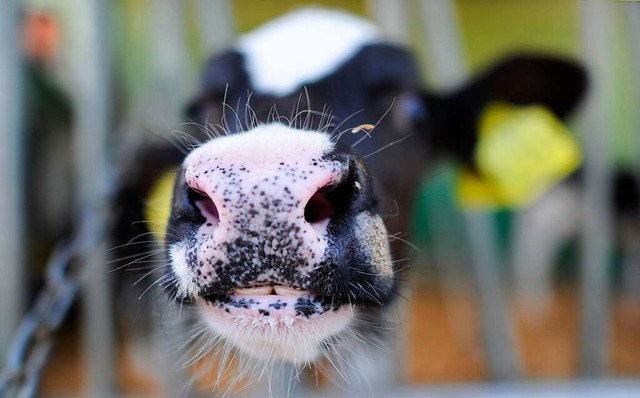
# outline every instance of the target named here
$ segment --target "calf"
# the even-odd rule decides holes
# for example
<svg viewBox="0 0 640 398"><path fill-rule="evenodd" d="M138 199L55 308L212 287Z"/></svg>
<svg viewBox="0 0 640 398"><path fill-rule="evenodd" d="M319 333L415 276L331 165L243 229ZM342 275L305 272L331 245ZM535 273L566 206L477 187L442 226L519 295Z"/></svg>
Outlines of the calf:
<svg viewBox="0 0 640 398"><path fill-rule="evenodd" d="M284 16L240 38L235 47L212 58L205 67L201 91L188 107L188 117L203 129L193 132L194 139L204 142L185 157L176 175L164 243L170 264L162 281L183 302L192 303L209 332L249 357L267 360L273 356L295 364L306 364L325 356L343 358L347 351L370 348L386 329L386 311L398 294L399 260L409 253L399 240L387 241L387 235L408 231L412 205L426 168L439 155L449 155L472 168L478 121L486 104L497 101L519 105L540 104L562 118L573 109L585 89L585 72L573 62L534 56L518 56L499 63L462 88L443 95L422 90L417 67L409 50L386 41L373 24L349 14L318 9L306 9ZM181 158L179 152L164 151L158 164ZM156 174L168 168L156 166L152 171ZM142 185L154 178L145 174Z"/></svg>

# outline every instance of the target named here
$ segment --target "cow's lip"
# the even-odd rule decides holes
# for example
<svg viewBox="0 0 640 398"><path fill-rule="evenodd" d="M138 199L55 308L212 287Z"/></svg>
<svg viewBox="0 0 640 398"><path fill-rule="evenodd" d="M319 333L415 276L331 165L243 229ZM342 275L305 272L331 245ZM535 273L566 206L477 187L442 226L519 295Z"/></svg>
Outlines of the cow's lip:
<svg viewBox="0 0 640 398"><path fill-rule="evenodd" d="M206 295L201 297L200 303L223 310L226 314L234 316L240 315L244 316L265 317L274 316L278 318L283 316L290 317L296 317L301 316L305 318L321 316L328 312L336 311L344 305L330 298L310 291L283 285L267 285L236 288L224 295Z"/></svg>
<svg viewBox="0 0 640 398"><path fill-rule="evenodd" d="M270 285L258 286L242 288L237 288L232 291L231 295L238 296L263 296L272 295L283 296L300 297L306 295L310 295L311 293L302 289L279 284L274 284Z"/></svg>
<svg viewBox="0 0 640 398"><path fill-rule="evenodd" d="M211 304L223 302L227 302L233 299L247 299L259 297L276 297L281 299L285 299L303 297L313 297L317 300L325 300L327 298L320 294L304 289L288 285L271 283L269 284L255 284L234 288L225 293L204 294L200 297Z"/></svg>

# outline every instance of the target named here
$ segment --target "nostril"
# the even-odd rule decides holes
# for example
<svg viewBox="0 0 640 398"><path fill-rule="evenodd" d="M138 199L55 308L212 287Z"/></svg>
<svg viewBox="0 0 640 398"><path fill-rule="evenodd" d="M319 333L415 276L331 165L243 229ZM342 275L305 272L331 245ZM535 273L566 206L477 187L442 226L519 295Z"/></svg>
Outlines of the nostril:
<svg viewBox="0 0 640 398"><path fill-rule="evenodd" d="M305 207L304 218L316 231L322 234L326 233L326 228L331 218L335 214L335 210L332 204L326 196L326 192L318 191L310 199Z"/></svg>
<svg viewBox="0 0 640 398"><path fill-rule="evenodd" d="M219 215L218 208L210 197L205 194L198 191L193 190L193 202L200 211L202 215L206 220L207 226L212 227L217 227L219 223Z"/></svg>

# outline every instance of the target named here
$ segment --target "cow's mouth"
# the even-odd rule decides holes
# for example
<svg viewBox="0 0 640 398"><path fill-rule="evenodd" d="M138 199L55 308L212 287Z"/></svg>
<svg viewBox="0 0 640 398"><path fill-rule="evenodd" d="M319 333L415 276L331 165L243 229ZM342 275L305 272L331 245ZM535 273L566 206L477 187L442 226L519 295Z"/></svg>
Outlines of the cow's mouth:
<svg viewBox="0 0 640 398"><path fill-rule="evenodd" d="M270 317L277 322L282 321L286 324L291 323L290 317L300 317L307 318L318 317L330 311L336 312L342 307L342 303L330 298L299 288L278 284L268 284L270 285L254 286L234 289L227 294L222 295L218 294L204 296L201 301L209 307L216 308L231 316L256 317L260 318Z"/></svg>
<svg viewBox="0 0 640 398"><path fill-rule="evenodd" d="M205 323L212 329L234 343L236 347L256 358L266 358L274 355L293 363L307 363L316 359L321 353L321 344L346 329L352 320L353 310L349 304L337 303L326 297L313 294L308 291L281 285L269 285L236 289L228 295L213 295L201 297L198 301L198 307Z"/></svg>

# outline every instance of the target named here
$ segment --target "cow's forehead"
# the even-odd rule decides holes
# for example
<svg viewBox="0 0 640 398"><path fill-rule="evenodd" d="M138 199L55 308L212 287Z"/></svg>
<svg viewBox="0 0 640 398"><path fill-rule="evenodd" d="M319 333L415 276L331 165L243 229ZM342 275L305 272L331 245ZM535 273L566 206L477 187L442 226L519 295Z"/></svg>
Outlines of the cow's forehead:
<svg viewBox="0 0 640 398"><path fill-rule="evenodd" d="M316 8L307 8L286 15L262 26L240 38L237 49L244 55L246 68L254 89L261 93L282 96L289 94L307 82L316 81L331 74L366 45L380 42L380 33L378 28L368 20L339 11Z"/></svg>

